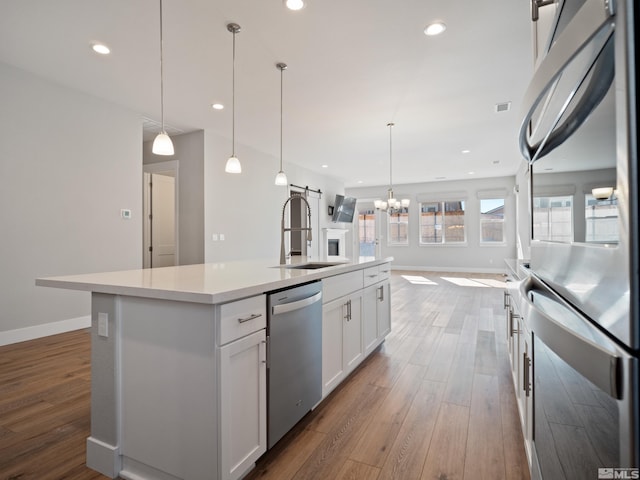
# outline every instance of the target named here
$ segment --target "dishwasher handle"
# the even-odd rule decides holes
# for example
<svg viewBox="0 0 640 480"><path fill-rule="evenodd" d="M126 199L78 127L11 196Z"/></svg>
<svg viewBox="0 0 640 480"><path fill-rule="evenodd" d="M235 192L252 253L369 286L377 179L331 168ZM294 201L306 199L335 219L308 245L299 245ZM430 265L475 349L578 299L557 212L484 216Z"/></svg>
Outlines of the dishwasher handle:
<svg viewBox="0 0 640 480"><path fill-rule="evenodd" d="M314 295L301 300L272 306L272 315L276 315L285 313L301 309L313 304L321 300L322 296L322 292L319 292Z"/></svg>

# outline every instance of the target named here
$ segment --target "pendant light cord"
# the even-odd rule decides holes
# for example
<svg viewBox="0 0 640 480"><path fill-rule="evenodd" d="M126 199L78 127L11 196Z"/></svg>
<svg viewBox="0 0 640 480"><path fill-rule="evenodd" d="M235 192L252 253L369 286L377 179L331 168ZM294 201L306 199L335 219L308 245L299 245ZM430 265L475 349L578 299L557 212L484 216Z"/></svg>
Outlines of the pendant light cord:
<svg viewBox="0 0 640 480"><path fill-rule="evenodd" d="M164 114L164 110L163 99L164 95L163 90L163 15L162 0L159 1L160 5L160 62L161 98L161 115L162 133L165 134Z"/></svg>
<svg viewBox="0 0 640 480"><path fill-rule="evenodd" d="M279 67L281 72L280 99L280 171L283 172L283 75L284 67Z"/></svg>
<svg viewBox="0 0 640 480"><path fill-rule="evenodd" d="M390 138L389 142L390 148L389 147L390 166L389 164L390 172L390 189L389 189L392 193L392 128L394 125L394 123L390 123L388 124L389 128L389 138Z"/></svg>
<svg viewBox="0 0 640 480"><path fill-rule="evenodd" d="M237 29L234 28L233 33L233 42L232 65L232 157L235 157L235 56L236 47L235 45Z"/></svg>

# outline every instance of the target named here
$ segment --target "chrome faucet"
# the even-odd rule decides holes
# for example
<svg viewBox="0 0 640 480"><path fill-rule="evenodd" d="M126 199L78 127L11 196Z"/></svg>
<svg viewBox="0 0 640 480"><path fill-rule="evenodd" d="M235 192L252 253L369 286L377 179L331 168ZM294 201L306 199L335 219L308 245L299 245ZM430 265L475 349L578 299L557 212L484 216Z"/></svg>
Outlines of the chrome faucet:
<svg viewBox="0 0 640 480"><path fill-rule="evenodd" d="M302 195L291 195L284 203L282 208L281 229L280 264L283 265L286 263L285 256L285 249L284 244L285 232L302 231L307 231L307 242L312 242L311 214L311 209L307 200ZM308 227L305 227L285 228L285 210L288 203L294 198L298 198L306 204L308 215Z"/></svg>

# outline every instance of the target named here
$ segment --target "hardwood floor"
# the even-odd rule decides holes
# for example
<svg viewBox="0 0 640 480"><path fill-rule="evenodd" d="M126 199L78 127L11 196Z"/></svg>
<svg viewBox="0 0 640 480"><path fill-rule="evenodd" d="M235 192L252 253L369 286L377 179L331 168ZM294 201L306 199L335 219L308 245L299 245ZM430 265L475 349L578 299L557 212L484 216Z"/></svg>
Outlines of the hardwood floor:
<svg viewBox="0 0 640 480"><path fill-rule="evenodd" d="M392 332L378 351L373 354L315 410L308 415L270 451L261 458L246 480L475 480L479 479L506 480L530 479L506 350L503 302L503 277L498 275L425 273L394 271L392 277Z"/></svg>
<svg viewBox="0 0 640 480"><path fill-rule="evenodd" d="M247 479L300 480L415 480L529 479L528 470L507 358L502 305L502 277L497 275L394 272L392 276L392 332L380 349L373 354L315 410L308 415L270 451L262 457ZM0 348L0 479L107 479L84 466L85 439L89 434L90 346L88 331L78 331Z"/></svg>

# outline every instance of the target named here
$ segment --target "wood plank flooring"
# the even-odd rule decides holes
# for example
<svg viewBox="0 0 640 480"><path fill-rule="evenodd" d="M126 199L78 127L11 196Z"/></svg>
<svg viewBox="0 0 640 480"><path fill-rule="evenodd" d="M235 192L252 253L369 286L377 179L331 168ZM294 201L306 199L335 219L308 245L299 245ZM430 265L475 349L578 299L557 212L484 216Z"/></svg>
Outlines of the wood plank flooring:
<svg viewBox="0 0 640 480"><path fill-rule="evenodd" d="M529 479L529 475L508 364L503 324L501 275L451 274L394 271L392 277L392 332L380 349L374 353L338 388L261 459L246 480L422 480ZM107 478L85 467L85 441L89 433L90 363L90 341L88 331L78 331L0 348L0 480L51 479L97 480Z"/></svg>
<svg viewBox="0 0 640 480"><path fill-rule="evenodd" d="M503 277L499 275L405 272L394 271L392 277L392 331L380 349L373 354L315 410L308 415L271 450L261 458L245 480L480 480L527 480L529 475L507 356L502 302Z"/></svg>

